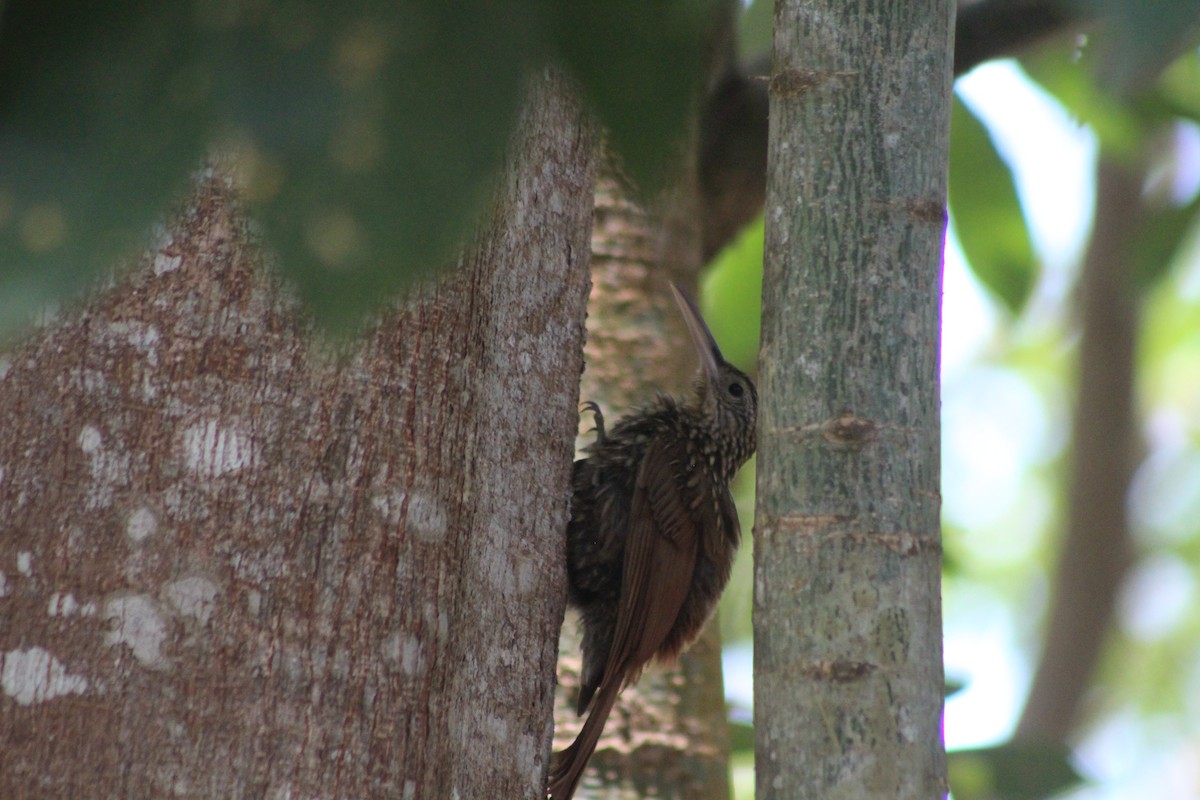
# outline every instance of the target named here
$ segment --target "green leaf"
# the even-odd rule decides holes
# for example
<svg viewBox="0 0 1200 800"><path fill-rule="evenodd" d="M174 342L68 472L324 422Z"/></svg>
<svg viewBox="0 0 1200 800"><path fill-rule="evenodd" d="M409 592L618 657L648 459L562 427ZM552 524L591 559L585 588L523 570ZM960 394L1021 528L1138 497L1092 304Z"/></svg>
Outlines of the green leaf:
<svg viewBox="0 0 1200 800"><path fill-rule="evenodd" d="M1030 240L1010 170L1000 157L986 128L961 101L955 98L952 110L949 192L954 228L971 268L982 283L1014 314L1020 313L1034 286L1035 268Z"/></svg>
<svg viewBox="0 0 1200 800"><path fill-rule="evenodd" d="M406 0L352 0L171 1L167 0L67 0L57 3L9 0L0 33L0 299L0 310L24 309L0 319L0 332L42 305L77 292L149 240L152 223L169 211L212 145L235 156L251 209L283 271L327 328L350 326L412 280L453 262L491 198L528 74L557 56L573 71L605 124L625 169L649 192L669 174L701 84L715 5L711 0L620 0L582 5L546 0Z"/></svg>
<svg viewBox="0 0 1200 800"><path fill-rule="evenodd" d="M142 244L151 221L164 210L173 194L183 191L189 171L198 167L213 122L209 102L210 83L189 5L160 2L85 2L75 0L53 3L9 0L0 30L0 237L0 290L7 311L19 302L23 307L0 318L0 335L12 332L39 308L94 283L103 270L111 269L119 256Z"/></svg>
<svg viewBox="0 0 1200 800"><path fill-rule="evenodd" d="M322 323L335 328L358 322L362 314L415 278L451 263L489 198L519 106L525 73L539 51L529 26L536 22L525 6L477 1L463 5L431 0L401 3L372 0L351 5L276 3L270 15L254 15L231 24L221 37L225 47L218 64L220 107L228 112L229 140L248 162L255 218L261 221L286 270Z"/></svg>
<svg viewBox="0 0 1200 800"><path fill-rule="evenodd" d="M731 753L754 753L754 729L752 719L748 713L736 709L731 711L729 721L730 747Z"/></svg>
<svg viewBox="0 0 1200 800"><path fill-rule="evenodd" d="M951 791L956 800L1040 800L1048 798L1082 782L1082 778L1070 763L1071 752L1063 745L1051 743L1017 743L1012 742L993 747L953 751L946 754Z"/></svg>
<svg viewBox="0 0 1200 800"><path fill-rule="evenodd" d="M641 193L649 197L669 179L705 78L716 3L711 0L614 0L601 3L567 3L545 0L553 49L578 79L589 102L601 117L612 145L620 156L620 166Z"/></svg>
<svg viewBox="0 0 1200 800"><path fill-rule="evenodd" d="M1085 50L1077 60L1062 49L1049 49L1038 54L1021 59L1021 64L1027 76L1053 97L1082 124L1089 125L1099 139L1104 150L1109 153L1135 153L1144 137L1144 125L1134 110L1109 93L1099 90L1086 63L1095 58L1091 50Z"/></svg>
<svg viewBox="0 0 1200 800"><path fill-rule="evenodd" d="M38 305L80 288L148 238L150 221L164 212L214 140L240 155L253 213L284 268L323 323L352 324L409 280L450 261L488 198L517 111L527 67L544 60L545 51L534 35L540 21L531 3L360 0L350 3L286 0L249 4L211 0L198 5L159 0L46 3L11 0L0 34L0 207L0 294Z"/></svg>
<svg viewBox="0 0 1200 800"><path fill-rule="evenodd" d="M1184 57L1177 59L1160 77L1157 87L1163 103L1169 108L1172 115L1200 123L1200 52L1194 51Z"/></svg>
<svg viewBox="0 0 1200 800"><path fill-rule="evenodd" d="M1145 218L1133 239L1130 265L1135 283L1143 291L1152 288L1174 263L1179 252L1200 220L1200 195L1196 195L1186 206L1146 210Z"/></svg>

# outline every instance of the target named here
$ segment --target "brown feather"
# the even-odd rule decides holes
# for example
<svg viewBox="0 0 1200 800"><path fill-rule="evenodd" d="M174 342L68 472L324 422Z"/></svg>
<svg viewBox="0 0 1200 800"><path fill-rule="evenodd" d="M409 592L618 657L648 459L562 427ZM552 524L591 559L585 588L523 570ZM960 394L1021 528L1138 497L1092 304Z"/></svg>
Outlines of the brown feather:
<svg viewBox="0 0 1200 800"><path fill-rule="evenodd" d="M676 289L676 297L700 354L702 369L694 401L684 406L668 396L624 419L607 435L598 406L585 404L596 415L597 440L575 465L570 521L566 535L570 603L581 611L583 661L577 710L591 710L576 740L555 759L547 792L555 800L570 800L580 780L621 688L637 679L650 659L672 659L699 635L727 582L740 533L728 481L754 450L757 393L748 376L726 363L694 305Z"/></svg>

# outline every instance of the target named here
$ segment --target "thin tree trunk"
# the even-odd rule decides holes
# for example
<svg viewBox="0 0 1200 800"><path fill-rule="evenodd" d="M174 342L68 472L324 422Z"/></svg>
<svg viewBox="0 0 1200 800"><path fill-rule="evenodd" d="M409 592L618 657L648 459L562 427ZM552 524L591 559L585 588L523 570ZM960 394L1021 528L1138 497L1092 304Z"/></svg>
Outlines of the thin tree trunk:
<svg viewBox="0 0 1200 800"><path fill-rule="evenodd" d="M338 361L315 345L278 287L265 273L228 179L216 170L202 178L186 211L137 271L80 309L66 314L7 355L0 390L0 661L0 797L542 797L551 730L553 642L562 614L562 545L586 289L595 141L553 78L534 83L494 212L454 273L417 291Z"/></svg>
<svg viewBox="0 0 1200 800"><path fill-rule="evenodd" d="M909 3L782 0L776 8L767 201L755 562L755 687L757 798L931 798L946 793L941 718L943 688L940 599L938 355L941 258L944 233L953 13L950 0Z"/></svg>
<svg viewBox="0 0 1200 800"><path fill-rule="evenodd" d="M1042 652L1015 738L1065 741L1079 721L1082 701L1099 659L1104 639L1110 628L1116 597L1132 556L1127 514L1128 488L1133 475L1137 437L1134 404L1134 381L1138 299L1131 268L1130 249L1142 225L1142 171L1103 156L1098 163L1094 231L1081 272L1078 299L1080 312L1079 385L1073 426L1071 467L1066 530L1053 585L1053 601Z"/></svg>

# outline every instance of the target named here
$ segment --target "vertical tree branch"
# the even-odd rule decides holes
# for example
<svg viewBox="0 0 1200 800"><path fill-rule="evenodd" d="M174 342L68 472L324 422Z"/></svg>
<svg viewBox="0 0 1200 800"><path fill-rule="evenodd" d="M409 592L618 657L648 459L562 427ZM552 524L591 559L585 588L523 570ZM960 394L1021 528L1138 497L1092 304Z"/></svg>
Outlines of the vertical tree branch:
<svg viewBox="0 0 1200 800"><path fill-rule="evenodd" d="M942 0L909 3L782 0L776 7L767 200L755 561L755 686L757 798L930 798L946 793L941 727L942 679L940 592L938 356L941 258L944 233L954 3Z"/></svg>
<svg viewBox="0 0 1200 800"><path fill-rule="evenodd" d="M1099 159L1093 232L1080 277L1078 300L1080 313L1079 384L1073 427L1066 530L1054 581L1054 593L1042 653L1015 736L1019 738L1064 741L1078 723L1082 698L1088 687L1110 625L1116 596L1131 559L1126 501L1135 463L1134 366L1137 337L1137 299L1129 258L1130 246L1143 221L1142 172L1104 155Z"/></svg>

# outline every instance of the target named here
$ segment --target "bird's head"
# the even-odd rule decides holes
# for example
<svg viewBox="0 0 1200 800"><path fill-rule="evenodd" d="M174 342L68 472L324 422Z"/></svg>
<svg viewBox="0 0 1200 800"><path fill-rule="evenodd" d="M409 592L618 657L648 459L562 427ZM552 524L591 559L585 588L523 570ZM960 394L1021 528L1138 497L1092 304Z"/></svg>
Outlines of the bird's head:
<svg viewBox="0 0 1200 800"><path fill-rule="evenodd" d="M684 318L699 358L701 367L695 382L696 402L700 410L708 419L720 447L727 452L731 469L735 470L754 452L758 396L755 385L747 375L726 361L699 311L689 297L672 283L672 292Z"/></svg>

